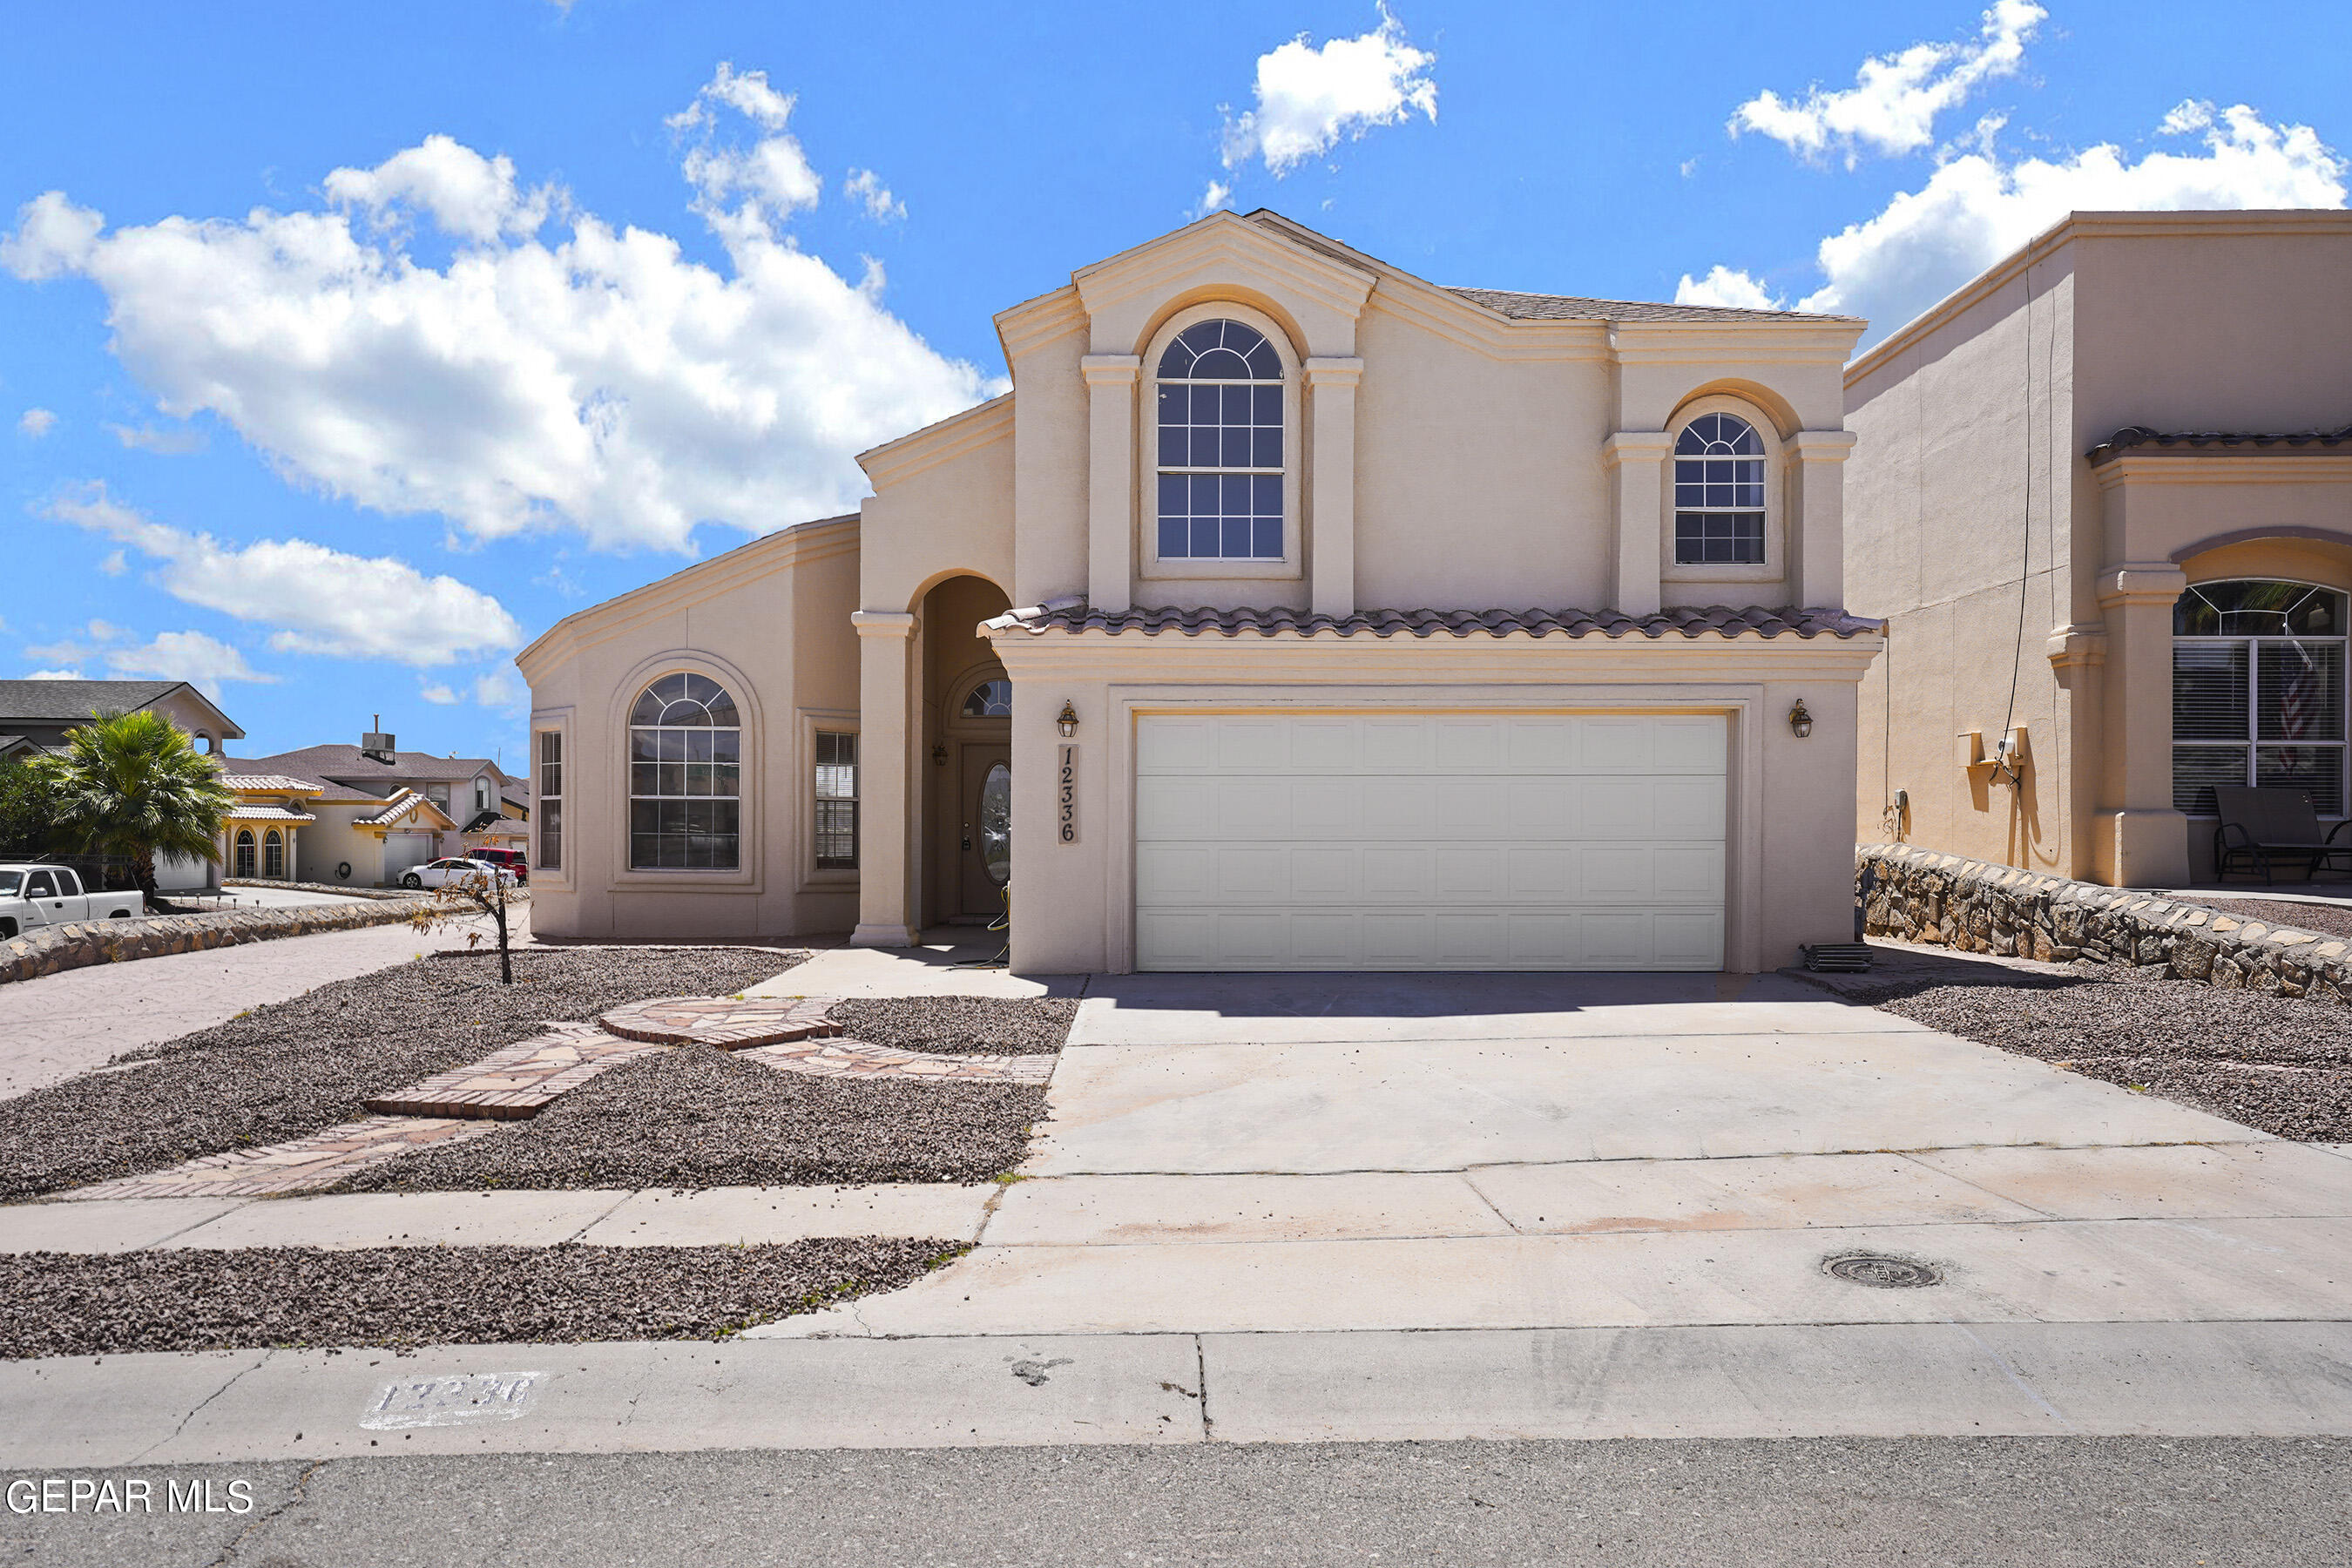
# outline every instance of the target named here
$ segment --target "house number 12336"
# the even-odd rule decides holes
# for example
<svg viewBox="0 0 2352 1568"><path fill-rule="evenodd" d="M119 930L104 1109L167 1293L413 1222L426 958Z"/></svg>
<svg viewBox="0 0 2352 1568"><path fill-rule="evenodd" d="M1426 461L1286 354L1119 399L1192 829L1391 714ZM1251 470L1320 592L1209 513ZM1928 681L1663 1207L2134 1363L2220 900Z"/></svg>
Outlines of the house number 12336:
<svg viewBox="0 0 2352 1568"><path fill-rule="evenodd" d="M1063 844L1074 844L1077 839L1076 805L1076 746L1070 744L1060 745L1056 791L1058 839Z"/></svg>

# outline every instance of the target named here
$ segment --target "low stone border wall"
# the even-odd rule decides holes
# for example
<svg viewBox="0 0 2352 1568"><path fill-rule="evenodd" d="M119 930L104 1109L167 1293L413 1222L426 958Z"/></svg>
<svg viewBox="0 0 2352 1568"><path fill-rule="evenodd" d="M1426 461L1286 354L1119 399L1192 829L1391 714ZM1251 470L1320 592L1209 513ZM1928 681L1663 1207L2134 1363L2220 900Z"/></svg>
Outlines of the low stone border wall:
<svg viewBox="0 0 2352 1568"><path fill-rule="evenodd" d="M2060 963L2079 959L2166 967L2173 976L2225 989L2241 987L2287 996L2321 996L2352 1004L2352 943L2325 934L2236 917L2206 908L1906 846L1876 845L1857 847L1857 883L1868 889L1864 911L1869 933L1974 952Z"/></svg>
<svg viewBox="0 0 2352 1568"><path fill-rule="evenodd" d="M326 931L396 923L437 907L431 894L413 894L395 899L287 909L249 909L73 923L44 928L0 942L0 984L79 968ZM529 894L510 889L510 904L527 904Z"/></svg>

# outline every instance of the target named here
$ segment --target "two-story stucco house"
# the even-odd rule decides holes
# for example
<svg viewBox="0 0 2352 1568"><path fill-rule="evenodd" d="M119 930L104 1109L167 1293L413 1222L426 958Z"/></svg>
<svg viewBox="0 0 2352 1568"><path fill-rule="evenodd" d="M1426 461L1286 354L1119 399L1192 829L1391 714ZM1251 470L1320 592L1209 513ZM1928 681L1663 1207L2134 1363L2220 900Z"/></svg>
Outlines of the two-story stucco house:
<svg viewBox="0 0 2352 1568"><path fill-rule="evenodd" d="M928 925L997 914L1008 875L1016 970L1757 969L1789 962L1800 942L1850 940L1854 690L1880 637L1842 609L1843 365L1864 324L1848 319L1439 288L1271 214L1218 214L1096 265L995 318L1014 390L862 457L875 492L856 514L792 527L563 620L526 650L538 794L534 928L551 936L764 935L851 930L861 944L907 945Z"/></svg>
<svg viewBox="0 0 2352 1568"><path fill-rule="evenodd" d="M250 812L289 811L294 817L251 817L252 842L237 832L224 845L224 860L236 876L278 877L329 885L394 886L404 872L436 858L485 847L520 847L525 840L530 803L528 783L508 775L494 759L444 756L397 748L394 735L370 731L355 745L327 744L226 763L226 780ZM282 825L288 838L285 855L273 861L268 842L272 825Z"/></svg>
<svg viewBox="0 0 2352 1568"><path fill-rule="evenodd" d="M1864 841L1900 837L1920 846L2115 886L2174 889L2213 876L2217 786L2286 787L2305 794L2324 819L2346 816L2347 616L2352 601L2352 216L2343 211L2076 213L1871 350L1848 369L1847 422L1861 441L1849 472L1849 595L1854 606L1890 620L1889 647L1863 689L1858 821Z"/></svg>

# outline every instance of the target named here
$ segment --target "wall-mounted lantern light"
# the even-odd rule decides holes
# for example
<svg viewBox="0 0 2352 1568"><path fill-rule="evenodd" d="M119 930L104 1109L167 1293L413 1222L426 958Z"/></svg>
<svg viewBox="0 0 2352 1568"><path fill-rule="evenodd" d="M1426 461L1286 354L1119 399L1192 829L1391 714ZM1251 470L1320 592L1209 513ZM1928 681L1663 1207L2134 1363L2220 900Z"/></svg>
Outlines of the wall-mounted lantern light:
<svg viewBox="0 0 2352 1568"><path fill-rule="evenodd" d="M1074 737L1079 720L1071 702L1066 700L1055 721L1061 736L1066 739Z"/></svg>
<svg viewBox="0 0 2352 1568"><path fill-rule="evenodd" d="M1813 717L1800 698L1788 713L1788 721L1794 735L1801 739L1810 737L1813 725Z"/></svg>
<svg viewBox="0 0 2352 1568"><path fill-rule="evenodd" d="M932 747L930 754L934 765L941 767L946 766L949 759L947 748L940 742Z"/></svg>

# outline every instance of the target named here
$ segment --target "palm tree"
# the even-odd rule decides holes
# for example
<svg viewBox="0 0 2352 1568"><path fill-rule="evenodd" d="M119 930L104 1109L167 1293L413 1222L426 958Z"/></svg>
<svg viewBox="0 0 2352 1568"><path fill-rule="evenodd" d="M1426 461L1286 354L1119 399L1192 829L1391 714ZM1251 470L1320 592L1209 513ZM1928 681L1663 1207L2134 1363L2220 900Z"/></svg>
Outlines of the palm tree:
<svg viewBox="0 0 2352 1568"><path fill-rule="evenodd" d="M128 857L144 900L156 900L155 859L159 854L218 860L215 842L236 797L221 783L215 765L194 749L188 736L158 714L100 710L89 724L67 731L67 750L34 760L50 787L55 806L54 838L59 847L83 853Z"/></svg>

